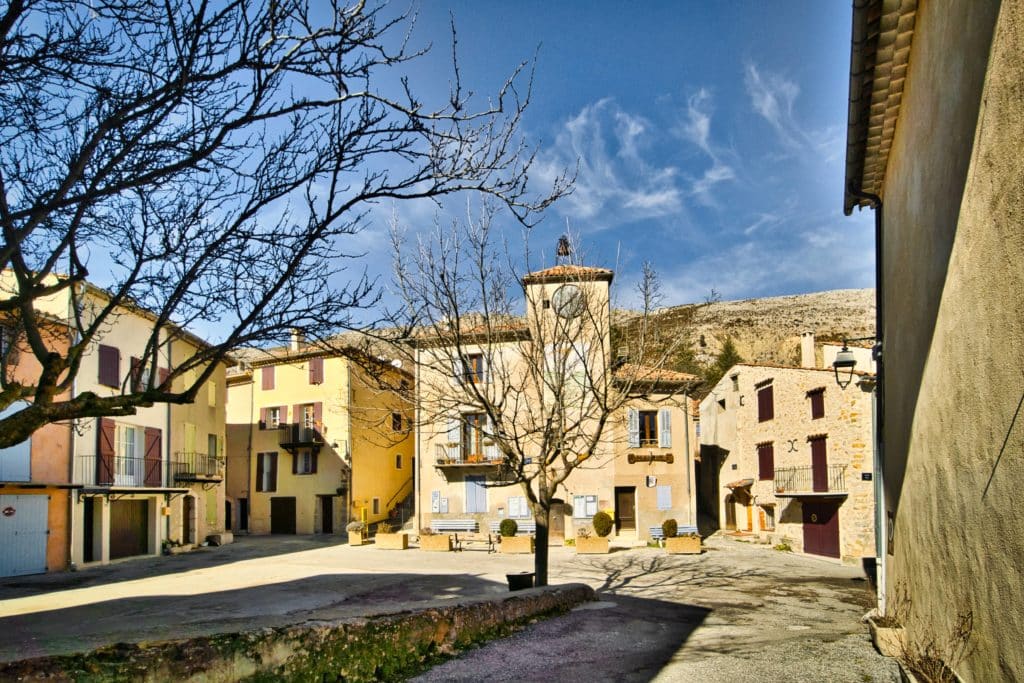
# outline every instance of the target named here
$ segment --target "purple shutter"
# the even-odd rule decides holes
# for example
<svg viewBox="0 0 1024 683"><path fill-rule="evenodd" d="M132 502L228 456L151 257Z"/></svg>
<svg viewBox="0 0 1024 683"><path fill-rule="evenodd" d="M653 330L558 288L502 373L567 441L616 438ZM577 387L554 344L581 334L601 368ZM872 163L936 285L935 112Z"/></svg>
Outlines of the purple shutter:
<svg viewBox="0 0 1024 683"><path fill-rule="evenodd" d="M268 408L264 407L265 408L260 408L259 423L259 429L264 430L267 428Z"/></svg>
<svg viewBox="0 0 1024 683"><path fill-rule="evenodd" d="M773 386L769 385L758 390L757 399L758 397L758 420L762 422L773 419L774 415Z"/></svg>
<svg viewBox="0 0 1024 683"><path fill-rule="evenodd" d="M262 390L273 390L275 387L275 379L274 366L268 366L261 369Z"/></svg>
<svg viewBox="0 0 1024 683"><path fill-rule="evenodd" d="M269 486L267 490L272 492L276 491L278 463L278 454L274 452L270 454L270 465Z"/></svg>
<svg viewBox="0 0 1024 683"><path fill-rule="evenodd" d="M135 392L140 391L141 385L141 360L136 357L130 357L130 381L131 391Z"/></svg>
<svg viewBox="0 0 1024 683"><path fill-rule="evenodd" d="M111 387L118 387L120 383L119 354L119 350L115 347L99 344L99 371L98 380L99 384Z"/></svg>
<svg viewBox="0 0 1024 683"><path fill-rule="evenodd" d="M309 365L309 384L323 384L323 358L321 357L310 358Z"/></svg>
<svg viewBox="0 0 1024 683"><path fill-rule="evenodd" d="M316 475L317 471L318 457L318 453L314 450L311 455L311 473Z"/></svg>
<svg viewBox="0 0 1024 683"><path fill-rule="evenodd" d="M145 427L145 449L144 453L145 471L145 485L157 487L161 486L162 481L161 476L161 430L157 428Z"/></svg>
<svg viewBox="0 0 1024 683"><path fill-rule="evenodd" d="M774 480L774 456L772 444L763 444L758 447L759 475L759 480Z"/></svg>
<svg viewBox="0 0 1024 683"><path fill-rule="evenodd" d="M264 461L265 453L257 453L256 470L256 485L255 490L261 493L264 489L263 485L264 475Z"/></svg>
<svg viewBox="0 0 1024 683"><path fill-rule="evenodd" d="M97 469L96 474L96 484L101 485L113 485L114 459L114 440L115 424L113 420L106 418L100 418L99 423L97 450L98 456L96 462Z"/></svg>
<svg viewBox="0 0 1024 683"><path fill-rule="evenodd" d="M811 415L812 419L819 419L824 417L824 390L819 390L810 394L811 404Z"/></svg>
<svg viewBox="0 0 1024 683"><path fill-rule="evenodd" d="M169 369L165 368L159 368L158 371L159 382L161 386L167 383L170 373ZM170 386L165 389L170 391Z"/></svg>
<svg viewBox="0 0 1024 683"><path fill-rule="evenodd" d="M826 440L824 436L811 439L812 469L812 488L814 492L826 492L829 490L828 481L828 471L826 447Z"/></svg>
<svg viewBox="0 0 1024 683"><path fill-rule="evenodd" d="M323 406L321 402L315 402L313 405L314 429L314 433L318 435L323 434L322 418Z"/></svg>

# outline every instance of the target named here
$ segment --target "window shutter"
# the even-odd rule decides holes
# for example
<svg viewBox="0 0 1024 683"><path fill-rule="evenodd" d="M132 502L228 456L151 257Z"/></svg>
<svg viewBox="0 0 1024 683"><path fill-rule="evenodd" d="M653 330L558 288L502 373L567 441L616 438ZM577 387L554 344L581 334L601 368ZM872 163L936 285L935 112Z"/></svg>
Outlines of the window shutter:
<svg viewBox="0 0 1024 683"><path fill-rule="evenodd" d="M267 490L272 492L277 490L277 485L278 456L277 452L272 452L270 455L270 465L269 485Z"/></svg>
<svg viewBox="0 0 1024 683"><path fill-rule="evenodd" d="M218 434L217 439L217 457L224 459L224 453L225 437Z"/></svg>
<svg viewBox="0 0 1024 683"><path fill-rule="evenodd" d="M632 448L640 447L639 412L633 408L628 408L628 446Z"/></svg>
<svg viewBox="0 0 1024 683"><path fill-rule="evenodd" d="M494 440L494 434L495 430L493 421L488 416L487 423L487 430L484 436L485 445L484 448L484 455L486 460L492 461L498 459L498 447Z"/></svg>
<svg viewBox="0 0 1024 683"><path fill-rule="evenodd" d="M451 376L448 382L453 386L460 384L464 373L463 362L460 356L451 360Z"/></svg>
<svg viewBox="0 0 1024 683"><path fill-rule="evenodd" d="M819 419L824 417L824 390L817 390L809 394L811 402L811 415L812 419Z"/></svg>
<svg viewBox="0 0 1024 683"><path fill-rule="evenodd" d="M261 373L261 386L263 390L273 390L275 386L275 370L274 366L267 366L262 368Z"/></svg>
<svg viewBox="0 0 1024 683"><path fill-rule="evenodd" d="M130 370L129 374L131 391L136 392L140 390L141 368L141 362L139 358L135 357L130 357Z"/></svg>
<svg viewBox="0 0 1024 683"><path fill-rule="evenodd" d="M119 350L115 347L99 344L99 369L98 380L99 384L111 387L118 387L120 383L119 356Z"/></svg>
<svg viewBox="0 0 1024 683"><path fill-rule="evenodd" d="M144 431L145 437L144 461L145 469L144 481L146 486L152 486L157 487L161 486L161 466L162 462L161 449L162 434L159 428L146 427Z"/></svg>
<svg viewBox="0 0 1024 683"><path fill-rule="evenodd" d="M311 466L310 470L312 474L317 474L318 457L318 453L314 450L311 455Z"/></svg>
<svg viewBox="0 0 1024 683"><path fill-rule="evenodd" d="M309 384L323 384L323 357L314 357L309 360Z"/></svg>
<svg viewBox="0 0 1024 683"><path fill-rule="evenodd" d="M773 419L774 415L773 388L772 384L758 390L758 417L759 421L767 421Z"/></svg>
<svg viewBox="0 0 1024 683"><path fill-rule="evenodd" d="M666 448L670 448L672 444L671 431L671 411L668 409L661 409L659 412L660 434L659 443L659 447Z"/></svg>
<svg viewBox="0 0 1024 683"><path fill-rule="evenodd" d="M266 454L258 452L256 462L256 485L255 489L258 493L264 491L264 469Z"/></svg>
<svg viewBox="0 0 1024 683"><path fill-rule="evenodd" d="M166 383L170 375L170 371L166 368L158 368L158 374L159 382L161 386ZM171 389L168 386L167 390Z"/></svg>
<svg viewBox="0 0 1024 683"><path fill-rule="evenodd" d="M656 488L657 496L657 510L669 510L672 508L671 495L671 485L661 485Z"/></svg>
<svg viewBox="0 0 1024 683"><path fill-rule="evenodd" d="M265 408L260 408L259 427L260 430L266 430L267 426L268 408L264 407Z"/></svg>
<svg viewBox="0 0 1024 683"><path fill-rule="evenodd" d="M96 475L96 483L100 485L108 485L113 483L114 461L114 444L115 422L107 418L100 418L99 423L97 448L98 454L96 464L97 468Z"/></svg>
<svg viewBox="0 0 1024 683"><path fill-rule="evenodd" d="M760 444L758 448L759 476L759 480L774 480L774 461L773 444Z"/></svg>
<svg viewBox="0 0 1024 683"><path fill-rule="evenodd" d="M458 444L460 441L461 420L456 416L448 419L447 434L447 440L449 444Z"/></svg>
<svg viewBox="0 0 1024 683"><path fill-rule="evenodd" d="M292 422L295 426L293 433L295 440L299 440L304 436L303 432L304 426L304 417L301 404L292 405ZM283 414L286 408L282 406L282 423L286 422L285 421Z"/></svg>
<svg viewBox="0 0 1024 683"><path fill-rule="evenodd" d="M318 433L322 433L323 429L322 425L323 417L323 406L322 402L315 402L313 405L314 427Z"/></svg>
<svg viewBox="0 0 1024 683"><path fill-rule="evenodd" d="M292 469L291 473L295 476L298 472L298 462L301 456L300 452L296 451L292 459Z"/></svg>

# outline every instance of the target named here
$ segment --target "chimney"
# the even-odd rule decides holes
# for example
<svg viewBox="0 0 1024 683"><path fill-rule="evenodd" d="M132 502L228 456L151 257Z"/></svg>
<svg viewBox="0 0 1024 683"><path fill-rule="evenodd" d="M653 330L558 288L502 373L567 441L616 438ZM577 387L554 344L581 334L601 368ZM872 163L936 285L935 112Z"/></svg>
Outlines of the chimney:
<svg viewBox="0 0 1024 683"><path fill-rule="evenodd" d="M293 328L291 331L290 346L290 350L294 352L299 351L301 346L305 345L305 337L301 330L297 328Z"/></svg>
<svg viewBox="0 0 1024 683"><path fill-rule="evenodd" d="M813 332L810 331L801 333L801 367L808 368L813 368L817 367L815 353L815 336Z"/></svg>

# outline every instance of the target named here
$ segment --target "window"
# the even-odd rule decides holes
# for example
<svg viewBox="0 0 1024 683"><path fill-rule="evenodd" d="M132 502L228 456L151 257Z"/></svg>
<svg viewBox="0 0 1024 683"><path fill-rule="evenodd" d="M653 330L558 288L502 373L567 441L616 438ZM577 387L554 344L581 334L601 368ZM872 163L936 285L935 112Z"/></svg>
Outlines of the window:
<svg viewBox="0 0 1024 683"><path fill-rule="evenodd" d="M392 431L397 432L402 432L402 414L394 411L391 415L391 419Z"/></svg>
<svg viewBox="0 0 1024 683"><path fill-rule="evenodd" d="M256 490L263 492L272 492L276 491L277 476L277 465L278 455L275 451L257 454Z"/></svg>
<svg viewBox="0 0 1024 683"><path fill-rule="evenodd" d="M757 389L758 408L758 422L770 421L774 416L774 409L773 386L769 383L762 386Z"/></svg>
<svg viewBox="0 0 1024 683"><path fill-rule="evenodd" d="M130 360L130 374L132 386L132 391L142 391L148 388L151 374L149 366L144 364L140 358L132 357Z"/></svg>
<svg viewBox="0 0 1024 683"><path fill-rule="evenodd" d="M293 462L293 474L301 475L308 474L315 474L317 470L317 459L316 455L308 451L303 451L295 455Z"/></svg>
<svg viewBox="0 0 1024 683"><path fill-rule="evenodd" d="M308 382L312 385L323 384L323 373L324 365L322 357L314 357L309 360L308 367Z"/></svg>
<svg viewBox="0 0 1024 683"><path fill-rule="evenodd" d="M508 499L508 518L531 518L532 516L526 496L510 496Z"/></svg>
<svg viewBox="0 0 1024 683"><path fill-rule="evenodd" d="M275 387L275 370L274 366L262 367L261 374L261 386L262 390L273 390Z"/></svg>
<svg viewBox="0 0 1024 683"><path fill-rule="evenodd" d="M573 495L573 519L591 519L597 510L598 499L596 495Z"/></svg>
<svg viewBox="0 0 1024 683"><path fill-rule="evenodd" d="M310 431L315 429L316 416L315 409L313 404L308 404L303 406L302 407L302 425L305 430Z"/></svg>
<svg viewBox="0 0 1024 683"><path fill-rule="evenodd" d="M657 418L657 411L639 411L639 446L652 446L657 445L658 441Z"/></svg>
<svg viewBox="0 0 1024 683"><path fill-rule="evenodd" d="M217 387L216 383L211 380L207 385L207 397L208 407L215 408L217 405Z"/></svg>
<svg viewBox="0 0 1024 683"><path fill-rule="evenodd" d="M735 391L739 391L739 387L738 374L735 374L730 377L732 384L732 389L735 393Z"/></svg>
<svg viewBox="0 0 1024 683"><path fill-rule="evenodd" d="M759 480L774 480L774 455L772 443L762 443L757 446L759 473Z"/></svg>
<svg viewBox="0 0 1024 683"><path fill-rule="evenodd" d="M484 452L484 427L486 422L484 413L470 413L463 415L461 444L463 458L483 456Z"/></svg>
<svg viewBox="0 0 1024 683"><path fill-rule="evenodd" d="M466 488L465 513L487 513L487 499L485 481L485 477L481 475L471 475L465 477Z"/></svg>
<svg viewBox="0 0 1024 683"><path fill-rule="evenodd" d="M818 419L823 418L825 413L824 402L824 387L810 391L807 395L810 400L811 414L811 419Z"/></svg>
<svg viewBox="0 0 1024 683"><path fill-rule="evenodd" d="M762 530L774 530L775 526L775 509L774 505L767 505L762 507Z"/></svg>
<svg viewBox="0 0 1024 683"><path fill-rule="evenodd" d="M380 515L380 499L375 496L372 500L372 505L371 509L373 515Z"/></svg>
<svg viewBox="0 0 1024 683"><path fill-rule="evenodd" d="M98 383L102 385L116 388L120 385L119 350L115 347L100 344L98 348L98 358L99 364Z"/></svg>
<svg viewBox="0 0 1024 683"><path fill-rule="evenodd" d="M186 453L193 453L197 452L197 428L194 423L184 422L183 425L183 437L184 449Z"/></svg>
<svg viewBox="0 0 1024 683"><path fill-rule="evenodd" d="M398 469L402 469L402 455L400 454L396 454L395 459L395 468Z"/></svg>
<svg viewBox="0 0 1024 683"><path fill-rule="evenodd" d="M656 487L657 501L657 510L671 510L672 506L671 497L671 486L667 485L660 485Z"/></svg>
<svg viewBox="0 0 1024 683"><path fill-rule="evenodd" d="M282 412L280 407L271 407L267 409L267 414L266 425L268 429L278 429L282 423Z"/></svg>
<svg viewBox="0 0 1024 683"><path fill-rule="evenodd" d="M485 360L483 354L467 354L462 357L462 378L465 382L474 383L483 383L485 380Z"/></svg>

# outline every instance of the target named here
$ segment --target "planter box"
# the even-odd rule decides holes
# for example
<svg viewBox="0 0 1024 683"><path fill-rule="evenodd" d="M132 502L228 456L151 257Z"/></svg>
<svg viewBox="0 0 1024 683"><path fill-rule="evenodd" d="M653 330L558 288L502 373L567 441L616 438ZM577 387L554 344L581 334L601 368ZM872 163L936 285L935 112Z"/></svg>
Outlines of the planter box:
<svg viewBox="0 0 1024 683"><path fill-rule="evenodd" d="M501 537L499 546L500 552L514 554L529 554L534 552L534 536L514 536L512 537Z"/></svg>
<svg viewBox="0 0 1024 683"><path fill-rule="evenodd" d="M576 537L576 554L608 554L610 550L609 541L608 537Z"/></svg>
<svg viewBox="0 0 1024 683"><path fill-rule="evenodd" d="M403 550L408 548L408 535L404 533L377 533L375 537L375 542L378 548L384 549Z"/></svg>
<svg viewBox="0 0 1024 683"><path fill-rule="evenodd" d="M367 537L365 532L348 532L349 545L354 546L364 545L367 541Z"/></svg>
<svg viewBox="0 0 1024 683"><path fill-rule="evenodd" d="M440 534L424 535L420 534L420 550L434 552L447 552L452 551L452 537L448 534Z"/></svg>
<svg viewBox="0 0 1024 683"><path fill-rule="evenodd" d="M701 538L697 537L691 537L681 536L679 537L670 537L665 539L665 545L666 551L670 554L701 554Z"/></svg>
<svg viewBox="0 0 1024 683"><path fill-rule="evenodd" d="M877 650L884 656L897 658L903 655L905 647L905 631L903 627L885 627L879 626L873 618L869 618L868 621L869 630L871 634L872 640Z"/></svg>
<svg viewBox="0 0 1024 683"><path fill-rule="evenodd" d="M177 555L187 553L193 550L193 544L185 544L178 546L168 546L167 550L167 554L172 555Z"/></svg>

